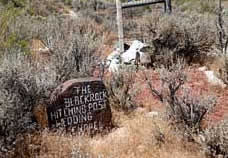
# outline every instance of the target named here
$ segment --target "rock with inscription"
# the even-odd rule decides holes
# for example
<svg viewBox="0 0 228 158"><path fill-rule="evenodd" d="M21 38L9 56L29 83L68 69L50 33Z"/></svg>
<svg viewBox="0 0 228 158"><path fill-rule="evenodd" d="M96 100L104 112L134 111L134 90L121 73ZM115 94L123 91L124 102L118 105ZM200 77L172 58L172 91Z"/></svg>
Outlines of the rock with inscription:
<svg viewBox="0 0 228 158"><path fill-rule="evenodd" d="M111 109L109 105L108 96L105 86L102 80L95 78L82 78L70 80L57 87L51 96L50 100L50 104L47 108L48 119L49 127L52 128L57 128L61 127L75 131L82 132L88 132L86 131L92 132L101 131L111 127L111 117L112 119Z"/></svg>

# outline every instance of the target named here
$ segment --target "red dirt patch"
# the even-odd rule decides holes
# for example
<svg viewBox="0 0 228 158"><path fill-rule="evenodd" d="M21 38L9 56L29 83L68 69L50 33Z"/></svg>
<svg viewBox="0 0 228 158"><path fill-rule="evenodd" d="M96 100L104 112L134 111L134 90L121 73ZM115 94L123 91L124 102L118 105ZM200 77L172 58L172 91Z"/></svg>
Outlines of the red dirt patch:
<svg viewBox="0 0 228 158"><path fill-rule="evenodd" d="M214 86L210 84L207 80L207 78L204 72L200 71L196 68L193 68L186 70L187 77L187 81L183 86L191 89L191 93L194 95L199 96L203 96L207 95L214 96L216 97L217 101L216 105L214 109L207 119L208 120L212 119L212 122L216 123L217 122L223 119L228 116L228 88L224 89L219 86ZM138 91L138 93L136 97L135 98L137 105L144 107L150 111L163 111L165 110L165 106L161 103L158 97L152 95L151 91L145 79L144 73L145 73L152 84L156 89L161 90L160 78L158 73L151 69L150 70L140 71L134 74L134 89ZM110 73L106 73L104 78L108 78L110 77Z"/></svg>
<svg viewBox="0 0 228 158"><path fill-rule="evenodd" d="M196 69L190 69L186 71L187 75L187 81L185 85L184 86L189 88L192 90L191 93L198 96L212 95L217 97L217 103L215 107L213 112L210 114L208 118L213 120L212 121L216 123L216 122L221 120L228 116L228 88L224 89L218 86L214 86L209 83L208 82L206 76L203 72ZM164 107L157 97L153 96L145 80L145 78L142 72L138 72L140 73L137 73L137 82L136 82L140 91L139 92L138 96L136 98L136 102L144 107L149 108L149 110L153 110L160 111L164 110ZM155 88L159 90L161 89L159 75L152 70L148 70L144 73L146 73L152 84Z"/></svg>
<svg viewBox="0 0 228 158"><path fill-rule="evenodd" d="M217 99L217 103L214 111L211 117L211 119L215 121L215 122L220 121L223 119L228 117L228 90L227 88L222 91L224 92L219 93L217 97L218 97Z"/></svg>

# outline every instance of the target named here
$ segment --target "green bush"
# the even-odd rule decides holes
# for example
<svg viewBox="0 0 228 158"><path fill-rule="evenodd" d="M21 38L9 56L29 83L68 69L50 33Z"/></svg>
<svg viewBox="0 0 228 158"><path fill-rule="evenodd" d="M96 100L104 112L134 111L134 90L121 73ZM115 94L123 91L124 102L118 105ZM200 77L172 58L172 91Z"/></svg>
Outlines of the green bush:
<svg viewBox="0 0 228 158"><path fill-rule="evenodd" d="M16 17L20 14L20 11L19 10L12 7L8 7L4 8L4 9L0 11L0 20L1 18L0 25L0 50L3 46L3 44L6 40L7 41L9 31L8 33L8 30L9 28L12 23L15 22Z"/></svg>
<svg viewBox="0 0 228 158"><path fill-rule="evenodd" d="M25 7L28 2L27 0L0 0L1 3L5 5L13 5L15 7L21 7L21 8Z"/></svg>
<svg viewBox="0 0 228 158"><path fill-rule="evenodd" d="M29 54L30 50L29 49L29 41L23 40L18 39L18 36L17 35L13 33L14 34L10 34L8 38L7 37L6 41L3 42L3 45L4 49L10 49L14 47L15 48L17 48L26 54Z"/></svg>

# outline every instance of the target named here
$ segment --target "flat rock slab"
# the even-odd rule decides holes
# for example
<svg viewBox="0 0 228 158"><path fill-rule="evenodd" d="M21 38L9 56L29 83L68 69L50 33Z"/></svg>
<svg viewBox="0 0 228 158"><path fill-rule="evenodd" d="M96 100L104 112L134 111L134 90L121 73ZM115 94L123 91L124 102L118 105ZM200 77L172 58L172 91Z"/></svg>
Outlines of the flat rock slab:
<svg viewBox="0 0 228 158"><path fill-rule="evenodd" d="M50 128L66 128L67 130L83 132L94 132L103 130L111 127L111 121L112 115L111 110L108 99L108 94L104 84L102 80L95 78L81 78L79 79L75 79L67 81L61 85L56 88L52 94L50 100L50 104L47 108L48 122Z"/></svg>

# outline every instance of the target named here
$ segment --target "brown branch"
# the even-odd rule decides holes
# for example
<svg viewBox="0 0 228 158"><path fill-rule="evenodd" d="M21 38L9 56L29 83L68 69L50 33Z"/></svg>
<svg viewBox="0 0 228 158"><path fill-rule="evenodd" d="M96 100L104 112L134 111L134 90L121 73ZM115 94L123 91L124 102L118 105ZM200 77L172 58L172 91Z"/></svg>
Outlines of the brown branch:
<svg viewBox="0 0 228 158"><path fill-rule="evenodd" d="M163 95L158 91L154 89L146 74L147 73L143 72L144 74L145 79L148 85L153 96L158 97L161 102L163 103L164 101Z"/></svg>

